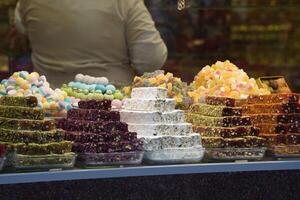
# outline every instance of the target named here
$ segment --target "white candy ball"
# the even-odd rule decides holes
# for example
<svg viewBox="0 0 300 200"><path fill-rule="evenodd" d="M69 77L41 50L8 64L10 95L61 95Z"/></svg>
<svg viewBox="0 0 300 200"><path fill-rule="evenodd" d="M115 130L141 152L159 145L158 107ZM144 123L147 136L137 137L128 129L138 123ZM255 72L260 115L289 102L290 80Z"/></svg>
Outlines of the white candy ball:
<svg viewBox="0 0 300 200"><path fill-rule="evenodd" d="M75 77L75 81L80 82L82 82L85 76L82 74L77 74Z"/></svg>
<svg viewBox="0 0 300 200"><path fill-rule="evenodd" d="M101 77L98 79L99 83L97 84L101 84L106 85L110 82L109 81L106 77Z"/></svg>

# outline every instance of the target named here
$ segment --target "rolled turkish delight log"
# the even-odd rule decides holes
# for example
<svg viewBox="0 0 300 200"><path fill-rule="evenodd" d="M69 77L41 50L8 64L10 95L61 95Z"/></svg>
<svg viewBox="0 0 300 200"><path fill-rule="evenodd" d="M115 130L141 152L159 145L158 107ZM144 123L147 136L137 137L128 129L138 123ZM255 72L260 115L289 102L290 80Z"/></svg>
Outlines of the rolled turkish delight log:
<svg viewBox="0 0 300 200"><path fill-rule="evenodd" d="M0 105L11 106L26 107L30 107L32 108L37 106L38 105L38 101L36 97L32 96L24 97L16 97L8 96L4 96L0 98Z"/></svg>
<svg viewBox="0 0 300 200"><path fill-rule="evenodd" d="M110 133L104 132L100 133L96 133L78 132L74 132L68 131L67 130L65 139L68 140L72 141L85 143L90 142L113 142L128 141L132 141L137 139L137 133L132 132L128 132L116 131Z"/></svg>
<svg viewBox="0 0 300 200"><path fill-rule="evenodd" d="M275 124L280 123L284 124L293 123L300 123L300 114L256 114L254 115L249 115L253 124L259 124L266 123Z"/></svg>
<svg viewBox="0 0 300 200"><path fill-rule="evenodd" d="M110 121L100 122L94 121L74 120L66 119L62 119L57 122L57 127L67 131L68 131L89 132L96 133L117 131L123 131L128 132L128 125L125 123L117 121Z"/></svg>
<svg viewBox="0 0 300 200"><path fill-rule="evenodd" d="M284 93L282 94L274 94L268 95L250 96L248 97L247 102L249 104L266 104L283 103L297 103L299 100L299 94L291 93Z"/></svg>
<svg viewBox="0 0 300 200"><path fill-rule="evenodd" d="M4 142L23 143L42 143L55 142L59 142L63 140L64 138L64 132L63 130L59 130L43 131L38 131L22 130L2 129L1 127L0 132L0 141Z"/></svg>
<svg viewBox="0 0 300 200"><path fill-rule="evenodd" d="M252 126L248 126L232 127L212 127L198 126L194 126L193 129L194 132L199 133L204 137L216 137L231 138L249 136L258 136L260 132L260 129Z"/></svg>
<svg viewBox="0 0 300 200"><path fill-rule="evenodd" d="M275 132L278 133L284 134L289 133L300 133L300 123L293 123L291 124L278 124L275 128Z"/></svg>
<svg viewBox="0 0 300 200"><path fill-rule="evenodd" d="M197 113L206 116L220 117L225 116L241 116L242 114L242 108L240 107L235 107L217 106L205 104L196 104L191 106L190 111L193 113Z"/></svg>
<svg viewBox="0 0 300 200"><path fill-rule="evenodd" d="M244 126L250 126L251 124L251 122L250 117L210 117L197 114L193 113L188 113L186 114L187 118L187 121L191 123L196 126L206 126L221 127L225 127Z"/></svg>
<svg viewBox="0 0 300 200"><path fill-rule="evenodd" d="M22 119L18 119L6 118L0 117L0 128L8 129L23 130L32 130L49 131L55 129L55 121L53 120L36 120Z"/></svg>
<svg viewBox="0 0 300 200"><path fill-rule="evenodd" d="M44 119L44 115L45 115L43 110L38 108L21 107L11 106L0 106L0 117L11 118L23 119L42 120Z"/></svg>
<svg viewBox="0 0 300 200"><path fill-rule="evenodd" d="M240 107L246 103L246 100L238 99L229 98L225 97L221 97L207 96L205 99L206 104L213 105L218 105L232 107Z"/></svg>
<svg viewBox="0 0 300 200"><path fill-rule="evenodd" d="M111 111L92 109L73 109L69 111L68 110L67 118L70 119L77 119L89 121L120 121L120 113L116 111Z"/></svg>
<svg viewBox="0 0 300 200"><path fill-rule="evenodd" d="M243 106L243 115L254 114L276 113L288 114L289 113L299 113L300 111L300 105L297 103L287 103L281 104L283 103L278 103L276 104L251 104Z"/></svg>
<svg viewBox="0 0 300 200"><path fill-rule="evenodd" d="M104 100L100 101L94 100L90 100L86 101L80 101L78 104L79 108L82 109L93 109L106 110L110 110L111 108L111 101L109 100Z"/></svg>
<svg viewBox="0 0 300 200"><path fill-rule="evenodd" d="M55 142L43 144L29 143L30 144L22 143L14 143L0 142L0 144L2 144L6 145L7 149L10 151L16 151L16 153L26 155L37 155L56 154L62 154L71 152L72 144L72 142L68 141L63 141L61 142Z"/></svg>

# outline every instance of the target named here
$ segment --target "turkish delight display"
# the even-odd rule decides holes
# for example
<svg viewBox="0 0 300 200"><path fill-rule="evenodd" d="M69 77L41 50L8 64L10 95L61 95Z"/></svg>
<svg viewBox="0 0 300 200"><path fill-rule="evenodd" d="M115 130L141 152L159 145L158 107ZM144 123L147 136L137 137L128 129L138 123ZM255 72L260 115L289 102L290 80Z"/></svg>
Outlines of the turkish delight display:
<svg viewBox="0 0 300 200"><path fill-rule="evenodd" d="M190 86L190 90L188 94L193 100L194 103L201 103L207 96L222 97L228 97L234 99L238 99L232 101L236 102L241 99L246 99L250 95L257 95L270 94L270 91L267 89L259 87L254 79L249 77L243 70L239 68L228 60L224 62L217 62L211 66L205 66L195 77L193 82ZM239 105L228 104L227 106L234 107Z"/></svg>
<svg viewBox="0 0 300 200"><path fill-rule="evenodd" d="M160 164L171 163L199 162L203 159L204 149L202 148L200 135L192 133L192 125L185 122L184 112L180 110L175 110L174 104L172 103L172 106L166 106L166 102L170 102L174 102L173 99L166 98L168 90L158 87L138 87L132 89L131 99L124 99L123 108L120 113L121 117L121 121L128 123L128 129L131 131L137 132L138 138L142 139L144 143L143 147L145 151L144 160L149 163L162 163ZM137 107L131 106L131 102L144 102Z"/></svg>
<svg viewBox="0 0 300 200"><path fill-rule="evenodd" d="M269 149L269 152L276 157L291 157L300 156L300 151L296 151L300 148L300 113L299 94L293 93L280 93L276 94L257 96L248 96L247 104L243 105L243 113L249 115L253 124L260 129L260 137L265 138Z"/></svg>
<svg viewBox="0 0 300 200"><path fill-rule="evenodd" d="M75 80L69 83L62 86L62 90L64 91L70 96L83 100L98 100L98 102L101 102L101 100L112 100L113 102L112 107L117 106L117 108L120 108L122 104L120 100L122 100L124 97L121 91L116 89L115 85L110 84L108 79L105 77L95 77L87 75L79 74L75 75Z"/></svg>
<svg viewBox="0 0 300 200"><path fill-rule="evenodd" d="M5 145L7 150L8 166L11 165L18 169L49 168L57 167L64 168L65 166L62 160L53 160L49 163L45 162L53 155L63 156L68 155L74 158L75 154L71 153L72 146L72 142L64 140L65 134L63 130L56 129L54 120L43 119L45 114L43 110L35 107L37 101L36 97L1 97L0 100L5 106L0 106L0 109L6 110L6 112L0 112L1 115L0 120L0 145ZM26 159L26 165L23 165L16 159L21 157ZM37 155L42 161L39 163L35 158ZM7 113L3 118L3 113ZM47 159L42 160L46 156Z"/></svg>
<svg viewBox="0 0 300 200"><path fill-rule="evenodd" d="M243 115L243 107L241 101L227 97L211 97L209 96L203 101L207 103L199 103L192 105L186 113L186 117L188 122L192 123L194 132L200 134L202 138L202 145L206 148L208 159L219 160L255 160L263 158L266 144L266 140L259 136L260 130L252 124L251 117ZM252 153L257 151L260 153Z"/></svg>
<svg viewBox="0 0 300 200"><path fill-rule="evenodd" d="M68 111L67 118L57 120L57 126L65 130L65 139L73 141L72 150L78 154L77 162L81 165L93 166L102 165L125 165L140 164L143 156L143 141L137 138L137 133L128 130L128 125L125 123L120 121L120 112L111 110L112 109L110 100L104 100L100 101L96 100L79 101L79 109L73 109Z"/></svg>
<svg viewBox="0 0 300 200"><path fill-rule="evenodd" d="M69 110L74 106L76 107L79 100L73 97L68 96L67 93L59 89L52 89L47 79L44 75L40 75L36 72L30 73L26 71L20 71L15 73L7 79L1 80L0 91L0 95L5 97L0 101L0 105L6 106L8 105L12 106L27 107L38 107L44 110L46 115L49 117L61 117L66 115L67 110Z"/></svg>

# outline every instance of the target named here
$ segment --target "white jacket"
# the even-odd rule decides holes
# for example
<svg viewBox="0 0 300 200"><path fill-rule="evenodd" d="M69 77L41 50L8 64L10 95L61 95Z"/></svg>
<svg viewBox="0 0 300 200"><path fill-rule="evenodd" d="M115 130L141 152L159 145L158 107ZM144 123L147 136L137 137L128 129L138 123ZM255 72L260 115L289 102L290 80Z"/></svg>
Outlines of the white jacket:
<svg viewBox="0 0 300 200"><path fill-rule="evenodd" d="M32 48L32 60L36 71L46 75L51 83L59 87L61 83L73 80L76 73L80 73L98 76L105 76L109 78L111 82L120 85L125 85L130 84L135 74L158 69L162 67L167 57L167 49L159 34L149 13L142 0L20 0L16 9L16 24L20 31L28 35Z"/></svg>

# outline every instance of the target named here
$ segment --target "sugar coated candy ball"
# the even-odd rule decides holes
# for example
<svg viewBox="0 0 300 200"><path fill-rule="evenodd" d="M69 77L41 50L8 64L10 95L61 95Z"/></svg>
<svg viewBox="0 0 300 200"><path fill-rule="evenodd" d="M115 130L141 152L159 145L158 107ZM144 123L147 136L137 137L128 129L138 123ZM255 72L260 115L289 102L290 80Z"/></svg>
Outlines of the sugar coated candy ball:
<svg viewBox="0 0 300 200"><path fill-rule="evenodd" d="M102 91L102 93L105 93L106 91L106 87L102 84L97 84L95 89L98 90Z"/></svg>
<svg viewBox="0 0 300 200"><path fill-rule="evenodd" d="M98 84L107 85L108 85L109 81L106 77L100 77L96 79Z"/></svg>
<svg viewBox="0 0 300 200"><path fill-rule="evenodd" d="M116 89L114 85L109 84L109 85L106 86L106 90L109 90L113 92L111 93L114 93Z"/></svg>
<svg viewBox="0 0 300 200"><path fill-rule="evenodd" d="M112 106L113 107L119 109L123 108L122 107L122 101L121 101L117 99L116 99L114 100L113 100L111 104Z"/></svg>
<svg viewBox="0 0 300 200"><path fill-rule="evenodd" d="M84 75L82 74L77 74L75 77L75 81L80 82L82 82L84 78Z"/></svg>

